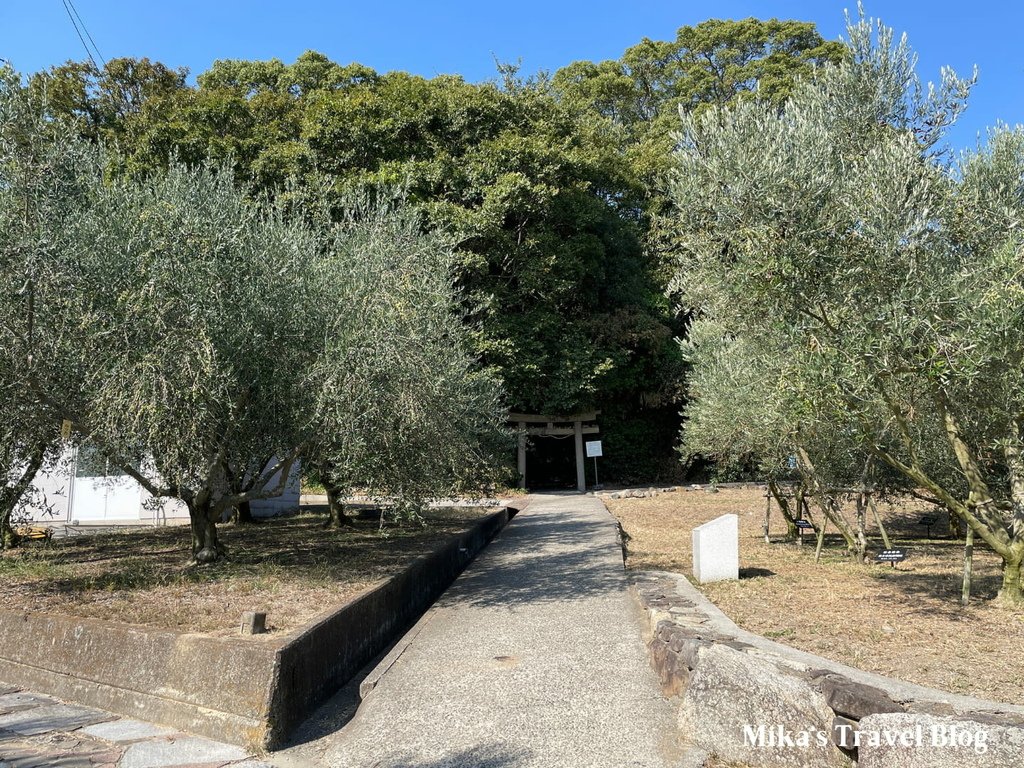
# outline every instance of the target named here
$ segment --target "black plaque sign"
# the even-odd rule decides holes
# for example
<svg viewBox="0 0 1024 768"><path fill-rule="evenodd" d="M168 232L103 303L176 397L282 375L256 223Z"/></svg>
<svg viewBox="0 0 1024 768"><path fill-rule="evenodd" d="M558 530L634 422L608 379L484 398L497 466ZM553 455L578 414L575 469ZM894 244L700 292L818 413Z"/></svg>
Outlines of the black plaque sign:
<svg viewBox="0 0 1024 768"><path fill-rule="evenodd" d="M878 553L877 558L878 562L888 562L893 565L906 559L906 551L901 549L886 549Z"/></svg>
<svg viewBox="0 0 1024 768"><path fill-rule="evenodd" d="M814 530L813 525L807 520L803 519L799 519L794 522L796 526L800 531L807 530Z"/></svg>

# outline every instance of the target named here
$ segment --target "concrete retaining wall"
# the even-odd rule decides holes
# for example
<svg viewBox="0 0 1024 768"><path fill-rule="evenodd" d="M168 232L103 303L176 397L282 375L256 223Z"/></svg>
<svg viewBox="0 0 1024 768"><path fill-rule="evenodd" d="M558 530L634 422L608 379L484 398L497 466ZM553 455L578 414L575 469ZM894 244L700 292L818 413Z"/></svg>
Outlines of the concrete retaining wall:
<svg viewBox="0 0 1024 768"><path fill-rule="evenodd" d="M679 726L682 737L697 751L752 768L763 766L843 766L852 764L906 768L1000 768L1024 764L1024 707L965 697L869 673L780 644L739 628L682 575L658 572L634 573L632 588L645 612L645 640L665 695L679 702ZM887 743L886 735L919 734L923 743L904 747ZM973 734L973 743L953 746L935 742L950 733ZM806 731L810 736L808 744L791 744L779 737L783 731L790 739ZM743 728L766 726L760 745ZM977 751L979 734L987 746L983 752Z"/></svg>
<svg viewBox="0 0 1024 768"><path fill-rule="evenodd" d="M282 638L218 638L90 619L0 610L0 679L11 684L248 747L274 748L284 742L288 733L419 617L517 512L514 508L502 508L381 584L368 589L308 627Z"/></svg>
<svg viewBox="0 0 1024 768"><path fill-rule="evenodd" d="M444 591L471 561L518 511L507 507L486 517L472 528L430 555L419 558L401 573L373 588L311 626L294 635L279 653L278 683L274 688L269 708L271 726L266 743L270 747L278 746L289 732L412 624Z"/></svg>
<svg viewBox="0 0 1024 768"><path fill-rule="evenodd" d="M216 638L91 619L0 611L0 677L4 682L126 715L179 728L190 732L246 744L260 744L263 740L265 714L276 676L277 648L264 641Z"/></svg>

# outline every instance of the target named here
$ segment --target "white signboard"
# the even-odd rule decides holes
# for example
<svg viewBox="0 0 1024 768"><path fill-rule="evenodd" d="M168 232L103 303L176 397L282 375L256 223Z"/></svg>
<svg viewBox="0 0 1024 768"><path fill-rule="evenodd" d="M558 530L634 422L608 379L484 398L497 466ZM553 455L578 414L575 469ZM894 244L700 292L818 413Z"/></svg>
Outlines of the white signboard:
<svg viewBox="0 0 1024 768"><path fill-rule="evenodd" d="M586 457L603 457L601 441L586 441Z"/></svg>

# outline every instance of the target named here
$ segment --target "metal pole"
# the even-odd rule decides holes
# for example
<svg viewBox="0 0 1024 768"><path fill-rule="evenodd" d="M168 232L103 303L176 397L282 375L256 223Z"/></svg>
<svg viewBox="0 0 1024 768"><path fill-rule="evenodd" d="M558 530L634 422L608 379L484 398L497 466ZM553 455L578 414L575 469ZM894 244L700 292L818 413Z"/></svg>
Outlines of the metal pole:
<svg viewBox="0 0 1024 768"><path fill-rule="evenodd" d="M73 507L75 499L75 479L77 475L78 457L79 449L76 445L72 450L70 465L69 485L66 525L70 524L73 519Z"/></svg>

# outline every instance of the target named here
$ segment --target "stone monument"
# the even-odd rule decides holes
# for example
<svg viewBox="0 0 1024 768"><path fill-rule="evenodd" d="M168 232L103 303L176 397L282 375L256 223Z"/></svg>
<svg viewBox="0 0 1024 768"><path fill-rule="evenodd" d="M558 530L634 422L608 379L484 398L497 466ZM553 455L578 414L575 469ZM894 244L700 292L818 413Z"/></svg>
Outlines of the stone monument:
<svg viewBox="0 0 1024 768"><path fill-rule="evenodd" d="M723 580L734 580L739 578L738 536L738 516L734 514L727 514L692 529L692 555L694 576L699 584Z"/></svg>

